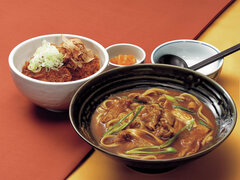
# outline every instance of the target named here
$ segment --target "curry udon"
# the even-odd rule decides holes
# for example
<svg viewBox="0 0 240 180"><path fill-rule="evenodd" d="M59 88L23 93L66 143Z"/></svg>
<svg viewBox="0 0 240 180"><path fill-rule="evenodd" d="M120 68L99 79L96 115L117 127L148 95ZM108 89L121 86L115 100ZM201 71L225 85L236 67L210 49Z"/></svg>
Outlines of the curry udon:
<svg viewBox="0 0 240 180"><path fill-rule="evenodd" d="M215 119L211 111L201 102L194 96L190 94L167 89L151 88L153 89L136 89L127 91L112 95L98 106L92 117L91 128L93 134L99 145L108 150L122 156L141 159L166 159L187 156L196 153L213 140L214 135L216 131L216 126Z"/></svg>

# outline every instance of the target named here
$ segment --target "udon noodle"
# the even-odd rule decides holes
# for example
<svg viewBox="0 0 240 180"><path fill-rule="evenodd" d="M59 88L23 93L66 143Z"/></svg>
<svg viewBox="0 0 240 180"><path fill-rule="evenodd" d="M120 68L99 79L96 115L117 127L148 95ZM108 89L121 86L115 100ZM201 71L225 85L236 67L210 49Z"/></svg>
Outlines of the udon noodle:
<svg viewBox="0 0 240 180"><path fill-rule="evenodd" d="M145 159L159 159L174 158L186 156L196 153L203 148L213 140L216 129L216 125L214 117L210 110L194 96L188 93L165 89L153 88L151 89L138 89L127 91L112 95L98 106L92 118L91 127L93 134L96 139L103 148L120 155L132 158Z"/></svg>

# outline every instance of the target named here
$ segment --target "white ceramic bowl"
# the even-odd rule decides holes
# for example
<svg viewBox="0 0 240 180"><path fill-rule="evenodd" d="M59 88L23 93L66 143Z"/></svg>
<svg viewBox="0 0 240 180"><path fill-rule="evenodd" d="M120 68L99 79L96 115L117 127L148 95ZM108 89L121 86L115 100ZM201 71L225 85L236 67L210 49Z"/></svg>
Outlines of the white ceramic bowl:
<svg viewBox="0 0 240 180"><path fill-rule="evenodd" d="M135 57L137 61L135 64L137 64L144 63L146 56L146 54L144 50L140 47L136 45L127 43L118 43L120 44L115 44L108 47L106 49L109 55L109 59L113 58L114 57L119 55L120 54L127 55L131 55L135 56ZM110 69L120 67L127 66L125 65L119 65L112 63L109 61L108 69Z"/></svg>
<svg viewBox="0 0 240 180"><path fill-rule="evenodd" d="M217 48L207 43L201 41L195 40L181 39L183 40L178 40L170 41L160 45L154 49L154 50L151 55L151 63L156 64L159 58L160 57L166 54L170 54L178 56L185 60L188 66L189 67L203 60L207 59L207 58L220 52ZM197 70L199 72L211 78L216 80L221 71L221 70L223 63L223 59L219 59L219 60L215 62Z"/></svg>
<svg viewBox="0 0 240 180"><path fill-rule="evenodd" d="M21 73L25 61L30 59L38 47L41 46L43 40L58 44L62 42L61 34L52 34L48 35L45 35L32 38L25 41L16 46L11 52L9 56L9 63L10 69L12 76L17 88L31 101L35 104L44 108L57 111L60 110L67 110L69 106L72 97L76 90L84 83L90 79L98 75L105 70L107 66L109 61L109 57L107 51L102 45L95 41L91 39L84 37L76 35L64 34L65 37L70 38L78 38L82 40L87 48L92 49L95 54L99 56L101 66L99 71L92 75L86 78L74 81L66 82L47 82L34 79L27 76Z"/></svg>

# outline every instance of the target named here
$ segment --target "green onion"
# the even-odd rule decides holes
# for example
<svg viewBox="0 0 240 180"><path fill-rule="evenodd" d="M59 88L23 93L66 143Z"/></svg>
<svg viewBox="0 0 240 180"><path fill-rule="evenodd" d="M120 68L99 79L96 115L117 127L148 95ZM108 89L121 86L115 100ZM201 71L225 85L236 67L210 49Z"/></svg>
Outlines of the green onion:
<svg viewBox="0 0 240 180"><path fill-rule="evenodd" d="M38 48L37 49L33 56L29 61L28 69L33 72L35 73L41 71L41 68L45 66L46 70L50 70L51 69L56 70L63 65L63 54L61 54L55 46L45 40L42 41L42 46L41 46Z"/></svg>
<svg viewBox="0 0 240 180"><path fill-rule="evenodd" d="M181 109L181 110L194 114L192 113L196 113L195 112L185 107L178 105L172 105L173 108Z"/></svg>
<svg viewBox="0 0 240 180"><path fill-rule="evenodd" d="M190 131L192 128L195 120L193 119L189 121L187 121L189 122L174 135L176 136L174 136L162 144L158 146L149 146L139 147L132 149L128 151L126 151L126 154L153 154L164 153L173 152L177 152L177 150L176 149L172 147L167 147L169 146L177 139L180 133L187 129L188 130ZM156 150L163 149L160 151L142 151L145 150L152 150L154 149L158 149Z"/></svg>
<svg viewBox="0 0 240 180"><path fill-rule="evenodd" d="M126 96L121 96L118 98L122 98L131 99L130 97Z"/></svg>
<svg viewBox="0 0 240 180"><path fill-rule="evenodd" d="M127 96L121 96L118 98L123 98L130 99L141 104L146 104L148 103L141 100L133 98L131 98Z"/></svg>
<svg viewBox="0 0 240 180"><path fill-rule="evenodd" d="M208 129L212 129L210 126L203 121L201 120L199 120L199 123L204 126L208 128Z"/></svg>
<svg viewBox="0 0 240 180"><path fill-rule="evenodd" d="M148 147L144 147L140 148L135 148L125 152L127 153L125 154L154 154L169 153L174 153L178 151L176 149L172 147L168 147L161 150L153 151L151 150L154 148ZM145 150L148 149L152 151L143 151ZM159 150L159 145L158 148Z"/></svg>
<svg viewBox="0 0 240 180"><path fill-rule="evenodd" d="M116 126L119 124L124 120L131 114L137 109L135 109L126 115L116 123L107 131L102 135L104 136L114 133L116 131L118 130L116 129L120 128Z"/></svg>
<svg viewBox="0 0 240 180"><path fill-rule="evenodd" d="M182 128L171 138L167 140L167 141L160 145L161 149L162 148L166 147L170 145L178 138L179 134L185 130L186 129L188 129L190 131L192 128L194 123L194 119L191 120L187 122L190 122L188 123Z"/></svg>
<svg viewBox="0 0 240 180"><path fill-rule="evenodd" d="M144 106L145 105L140 105L142 106L139 106L135 109L126 115L120 120L116 123L108 130L103 134L103 137L107 135L108 135L119 132L120 131L126 127L132 122L133 122ZM133 117L129 122L126 122L122 124L119 126L117 126L131 114L136 111L137 108L138 110Z"/></svg>
<svg viewBox="0 0 240 180"><path fill-rule="evenodd" d="M166 99L174 103L177 103L177 99L175 97L165 94L163 95L167 98Z"/></svg>

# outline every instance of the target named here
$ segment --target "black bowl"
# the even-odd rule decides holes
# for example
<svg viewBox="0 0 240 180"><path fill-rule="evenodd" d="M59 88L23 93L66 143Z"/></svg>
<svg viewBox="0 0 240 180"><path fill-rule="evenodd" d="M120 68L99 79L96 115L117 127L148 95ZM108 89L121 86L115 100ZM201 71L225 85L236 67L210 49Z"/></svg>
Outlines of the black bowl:
<svg viewBox="0 0 240 180"><path fill-rule="evenodd" d="M229 94L218 84L213 80L204 75L188 69L169 65L149 64L136 65L119 68L108 71L100 75L89 81L79 88L73 97L70 106L69 112L71 123L78 134L89 144L94 148L136 170L148 173L160 173L176 167L187 162L200 157L210 152L223 142L231 133L236 123L237 114L235 105ZM210 108L216 119L218 129L216 137L214 139L213 143L201 151L192 155L185 157L171 159L157 160L145 160L129 158L117 155L101 148L94 138L90 128L91 117L98 105L112 94L130 89L139 88L149 88L152 87L167 88L190 93L196 96Z"/></svg>

